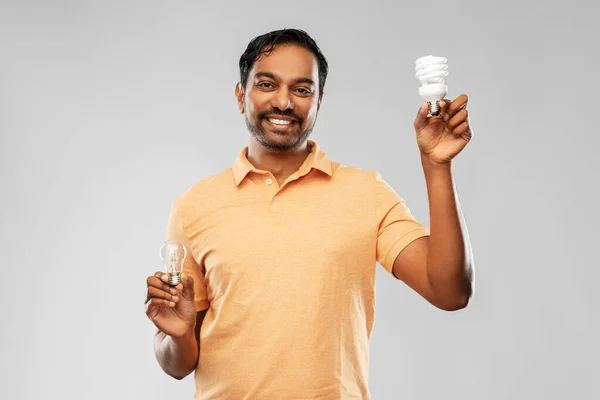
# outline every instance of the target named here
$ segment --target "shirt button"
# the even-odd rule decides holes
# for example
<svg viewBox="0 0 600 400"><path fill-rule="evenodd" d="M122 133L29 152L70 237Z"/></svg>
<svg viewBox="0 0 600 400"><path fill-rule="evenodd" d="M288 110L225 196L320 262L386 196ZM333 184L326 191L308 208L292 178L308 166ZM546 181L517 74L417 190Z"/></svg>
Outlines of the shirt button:
<svg viewBox="0 0 600 400"><path fill-rule="evenodd" d="M275 201L278 201L279 200L278 196L276 196L272 199Z"/></svg>
<svg viewBox="0 0 600 400"><path fill-rule="evenodd" d="M272 184L272 180L270 178L266 180L266 184L268 185Z"/></svg>

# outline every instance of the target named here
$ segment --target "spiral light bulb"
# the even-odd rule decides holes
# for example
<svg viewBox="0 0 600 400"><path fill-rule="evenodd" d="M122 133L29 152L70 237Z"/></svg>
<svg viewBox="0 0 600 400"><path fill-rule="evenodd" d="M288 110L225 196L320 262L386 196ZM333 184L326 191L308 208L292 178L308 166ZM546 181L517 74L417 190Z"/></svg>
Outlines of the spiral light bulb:
<svg viewBox="0 0 600 400"><path fill-rule="evenodd" d="M448 74L447 67L447 59L443 57L436 57L429 55L417 59L415 62L416 77L422 85L419 89L419 94L423 100L429 102L429 111L430 115L439 115L439 100L443 99L447 93L448 89L445 83L445 78Z"/></svg>
<svg viewBox="0 0 600 400"><path fill-rule="evenodd" d="M169 275L169 285L175 286L180 283L183 265L186 255L186 251L185 247L181 242L173 240L168 240L161 246L160 253L160 257L166 268L166 271Z"/></svg>

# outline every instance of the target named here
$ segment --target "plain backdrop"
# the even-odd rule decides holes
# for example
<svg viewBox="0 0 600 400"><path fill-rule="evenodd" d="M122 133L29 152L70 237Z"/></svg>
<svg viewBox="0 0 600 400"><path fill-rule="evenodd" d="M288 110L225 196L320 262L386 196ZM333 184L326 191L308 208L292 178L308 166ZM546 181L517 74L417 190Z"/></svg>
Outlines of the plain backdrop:
<svg viewBox="0 0 600 400"><path fill-rule="evenodd" d="M158 255L171 202L200 180L230 167L249 139L243 118L237 111L233 88L239 79L238 60L251 38L283 27L304 29L316 40L330 63L323 104L312 136L334 161L378 172L404 198L416 218L429 227L427 195L412 122L421 103L413 62L428 53L449 58L448 99L467 93L474 139L454 161L454 175L473 246L476 272L475 297L466 309L452 313L440 311L377 266L377 316L372 340L369 384L373 399L599 399L598 267L599 209L598 175L599 2L497 1L313 1L291 2L253 1L24 1L0 1L0 209L2 268L0 351L0 399L192 399L194 390L193 375L179 382L162 373L151 348L155 329L144 313L145 278L162 267Z"/></svg>

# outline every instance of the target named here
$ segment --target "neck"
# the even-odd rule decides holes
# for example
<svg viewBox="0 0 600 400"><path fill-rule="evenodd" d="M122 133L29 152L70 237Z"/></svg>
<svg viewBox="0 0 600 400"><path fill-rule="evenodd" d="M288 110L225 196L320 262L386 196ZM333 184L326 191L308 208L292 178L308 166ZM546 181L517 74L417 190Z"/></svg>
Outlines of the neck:
<svg viewBox="0 0 600 400"><path fill-rule="evenodd" d="M248 147L247 160L257 169L271 172L276 179L286 178L298 170L312 150L308 147L308 141L303 142L302 144L293 150L279 151L267 149L262 146L252 137L251 138Z"/></svg>

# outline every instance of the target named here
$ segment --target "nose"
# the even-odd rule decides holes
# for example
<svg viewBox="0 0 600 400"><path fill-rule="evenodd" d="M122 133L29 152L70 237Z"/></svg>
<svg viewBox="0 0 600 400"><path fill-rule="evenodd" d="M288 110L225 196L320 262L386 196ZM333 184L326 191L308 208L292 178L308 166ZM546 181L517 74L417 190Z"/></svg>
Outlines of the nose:
<svg viewBox="0 0 600 400"><path fill-rule="evenodd" d="M280 87L274 94L271 100L271 106L279 109L283 111L294 108L290 94L286 87Z"/></svg>

